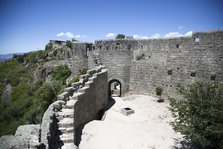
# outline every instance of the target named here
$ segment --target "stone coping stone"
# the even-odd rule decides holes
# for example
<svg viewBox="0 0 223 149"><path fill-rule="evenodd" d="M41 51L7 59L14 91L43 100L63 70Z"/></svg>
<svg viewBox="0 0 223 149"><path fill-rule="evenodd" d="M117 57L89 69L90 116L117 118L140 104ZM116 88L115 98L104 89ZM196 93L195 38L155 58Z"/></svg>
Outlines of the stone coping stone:
<svg viewBox="0 0 223 149"><path fill-rule="evenodd" d="M61 149L78 149L76 145L73 143L65 143L62 147Z"/></svg>

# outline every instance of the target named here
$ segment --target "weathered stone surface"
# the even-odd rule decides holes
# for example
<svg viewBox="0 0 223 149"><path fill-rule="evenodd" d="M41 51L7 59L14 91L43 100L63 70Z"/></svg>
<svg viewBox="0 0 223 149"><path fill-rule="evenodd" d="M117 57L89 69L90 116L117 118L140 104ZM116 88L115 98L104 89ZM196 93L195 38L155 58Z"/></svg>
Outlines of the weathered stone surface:
<svg viewBox="0 0 223 149"><path fill-rule="evenodd" d="M181 84L183 85L190 84L196 81L202 81L223 82L223 50L222 52L223 44L223 31L201 32L197 32L193 33L192 37L186 37L163 39L135 40L103 40L95 41L95 50L88 52L89 58L89 67L93 61L90 56L100 58L102 63L108 70L109 81L115 79L122 83L122 94L129 91L135 93L149 94L155 97L155 90L156 86L162 86L164 89L164 97L170 96L173 97L177 97L176 88L177 84ZM216 73L215 77L211 77L212 73ZM195 76L191 75L194 71L196 72ZM194 41L199 37L199 42ZM171 69L171 73L167 72Z"/></svg>
<svg viewBox="0 0 223 149"><path fill-rule="evenodd" d="M15 149L28 148L28 147L32 148L36 148L37 145L39 145L40 126L39 124L37 125L23 125L19 126L15 134L15 136L11 135L2 136L0 139L0 148L3 149L11 149L11 148Z"/></svg>
<svg viewBox="0 0 223 149"><path fill-rule="evenodd" d="M76 90L72 87L68 87L63 90L66 92L68 92L69 96L72 96L74 91Z"/></svg>
<svg viewBox="0 0 223 149"><path fill-rule="evenodd" d="M2 103L6 104L7 103L9 102L9 98L11 94L12 90L12 87L10 83L9 82L6 86L2 95Z"/></svg>
<svg viewBox="0 0 223 149"><path fill-rule="evenodd" d="M73 144L75 143L65 143L62 147L61 149L78 149L76 145Z"/></svg>

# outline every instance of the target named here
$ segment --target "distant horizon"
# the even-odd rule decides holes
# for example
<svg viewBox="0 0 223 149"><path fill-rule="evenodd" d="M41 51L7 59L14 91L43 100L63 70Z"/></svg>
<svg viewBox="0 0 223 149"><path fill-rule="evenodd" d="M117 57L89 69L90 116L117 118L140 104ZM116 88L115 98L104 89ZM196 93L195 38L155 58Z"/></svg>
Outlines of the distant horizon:
<svg viewBox="0 0 223 149"><path fill-rule="evenodd" d="M74 38L82 42L94 42L95 40L114 39L117 34L124 34L127 36L132 36L137 39L144 39L166 37L179 37L193 32L223 30L223 21L222 17L223 11L222 7L223 1L221 0L195 0L171 0L167 1L163 0L141 0L137 1L119 0L115 0L111 1L107 0L85 0L81 1L69 0L65 1L55 0L41 0L37 1L23 0L18 1L14 0L8 0L6 1L0 1L0 18L1 24L0 33L0 54L13 53L26 53L31 51L44 50L44 46L48 43L49 40L70 40Z"/></svg>

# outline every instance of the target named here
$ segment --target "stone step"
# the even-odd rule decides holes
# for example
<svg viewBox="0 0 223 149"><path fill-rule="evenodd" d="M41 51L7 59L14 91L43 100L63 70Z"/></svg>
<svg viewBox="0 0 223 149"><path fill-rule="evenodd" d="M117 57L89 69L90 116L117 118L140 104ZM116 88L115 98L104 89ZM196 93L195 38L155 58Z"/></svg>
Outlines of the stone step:
<svg viewBox="0 0 223 149"><path fill-rule="evenodd" d="M64 118L58 122L59 127L73 127L74 125L74 118Z"/></svg>
<svg viewBox="0 0 223 149"><path fill-rule="evenodd" d="M59 136L61 141L63 141L63 143L74 143L74 133L65 133L67 134L63 134Z"/></svg>
<svg viewBox="0 0 223 149"><path fill-rule="evenodd" d="M60 148L63 149L78 149L76 145L73 143L66 143Z"/></svg>
<svg viewBox="0 0 223 149"><path fill-rule="evenodd" d="M86 86L90 87L90 84L94 82L90 80L89 81L85 83L85 87Z"/></svg>
<svg viewBox="0 0 223 149"><path fill-rule="evenodd" d="M74 100L72 97L71 101L70 99L65 106L65 108L70 109L74 109L74 106L77 101L78 100Z"/></svg>
<svg viewBox="0 0 223 149"><path fill-rule="evenodd" d="M89 86L85 86L80 89L79 90L80 93L85 93L85 90L89 88Z"/></svg>
<svg viewBox="0 0 223 149"><path fill-rule="evenodd" d="M80 92L75 92L72 97L72 99L74 99L78 100L78 96L82 95L84 93Z"/></svg>
<svg viewBox="0 0 223 149"><path fill-rule="evenodd" d="M57 113L59 113L59 116L61 116L65 118L73 118L74 116L74 109L64 109L66 108L62 109L62 111Z"/></svg>
<svg viewBox="0 0 223 149"><path fill-rule="evenodd" d="M74 127L61 127L57 128L63 133L61 134L74 133Z"/></svg>

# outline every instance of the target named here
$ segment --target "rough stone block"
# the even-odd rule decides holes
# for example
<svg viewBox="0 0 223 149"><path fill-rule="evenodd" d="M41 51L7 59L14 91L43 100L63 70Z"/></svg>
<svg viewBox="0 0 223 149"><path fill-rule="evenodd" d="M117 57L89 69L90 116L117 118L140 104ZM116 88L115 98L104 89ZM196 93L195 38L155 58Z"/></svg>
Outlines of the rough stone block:
<svg viewBox="0 0 223 149"><path fill-rule="evenodd" d="M126 108L122 108L121 111L122 114L127 116L128 115L135 113L134 112L134 110L128 107Z"/></svg>

